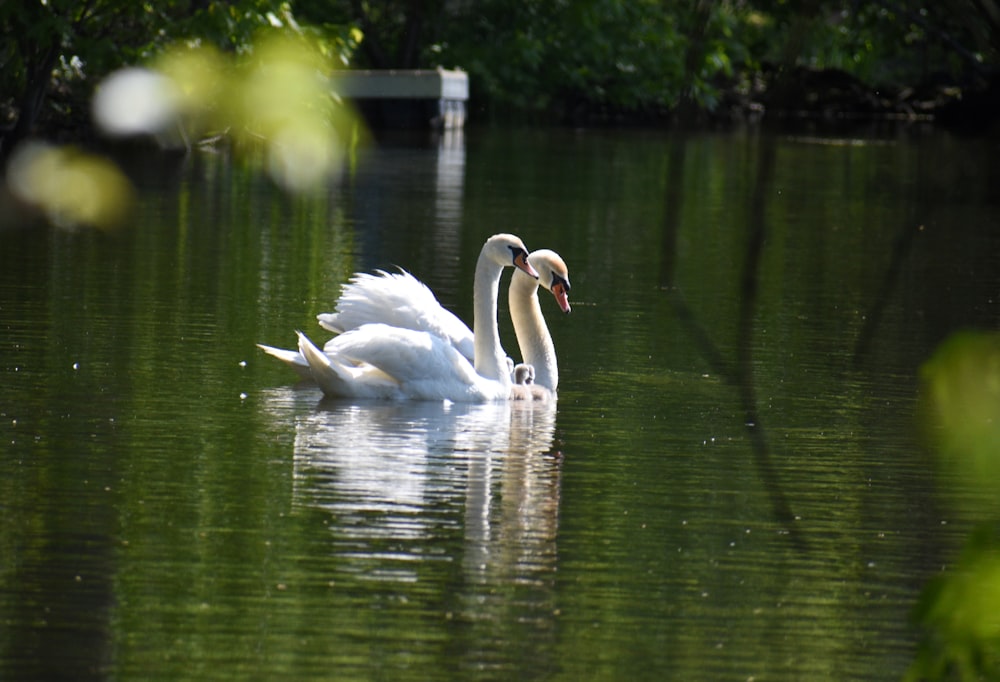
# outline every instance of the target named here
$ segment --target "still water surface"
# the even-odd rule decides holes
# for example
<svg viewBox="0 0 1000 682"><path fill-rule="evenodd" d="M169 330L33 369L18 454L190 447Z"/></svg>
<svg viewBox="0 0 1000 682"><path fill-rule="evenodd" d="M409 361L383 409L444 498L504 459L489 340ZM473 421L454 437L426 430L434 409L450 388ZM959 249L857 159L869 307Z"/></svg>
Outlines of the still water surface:
<svg viewBox="0 0 1000 682"><path fill-rule="evenodd" d="M967 326L997 328L1000 287L996 144L933 134L853 138L750 134L679 136L644 132L471 131L441 140L392 139L363 154L325 197L289 198L223 157L202 154L146 181L135 224L115 234L28 229L0 232L0 679L593 680L894 680L906 670L918 639L907 616L926 580L950 561L973 521L957 512L948 483L937 480L915 424L919 366L950 331ZM324 400L254 348L256 342L291 346L296 327L323 339L313 316L329 309L350 272L400 264L427 282L446 305L470 320L472 270L483 239L496 231L515 231L532 248L555 248L571 267L573 314L564 316L542 299L561 361L558 406L363 403ZM501 300L501 331L509 353L516 348Z"/></svg>

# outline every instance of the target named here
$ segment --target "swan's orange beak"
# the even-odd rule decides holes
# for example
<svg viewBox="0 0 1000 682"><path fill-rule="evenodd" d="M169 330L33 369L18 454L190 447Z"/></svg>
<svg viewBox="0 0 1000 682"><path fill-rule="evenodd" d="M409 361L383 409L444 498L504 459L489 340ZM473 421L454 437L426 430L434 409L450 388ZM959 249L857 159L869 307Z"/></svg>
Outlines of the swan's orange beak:
<svg viewBox="0 0 1000 682"><path fill-rule="evenodd" d="M539 279L539 274L530 264L527 259L528 253L523 250L518 249L514 251L513 265L535 279Z"/></svg>
<svg viewBox="0 0 1000 682"><path fill-rule="evenodd" d="M571 307L568 300L568 286L560 281L554 284L551 288L551 291L557 302L561 310L565 313L571 312Z"/></svg>

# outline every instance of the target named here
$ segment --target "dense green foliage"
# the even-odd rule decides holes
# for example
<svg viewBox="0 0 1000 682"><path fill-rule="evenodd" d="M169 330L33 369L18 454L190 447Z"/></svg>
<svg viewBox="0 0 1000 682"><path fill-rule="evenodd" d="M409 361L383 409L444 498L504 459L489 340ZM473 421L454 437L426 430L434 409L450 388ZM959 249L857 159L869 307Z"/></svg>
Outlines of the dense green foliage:
<svg viewBox="0 0 1000 682"><path fill-rule="evenodd" d="M630 108L668 106L678 99L685 80L685 47L682 33L687 17L663 10L663 4L649 0L630 3L560 3L528 2L513 8L500 2L487 2L468 16L469 35L465 39L455 32L442 44L442 57L470 70L473 80L494 104L521 111L570 110L586 101ZM710 73L700 66L690 77L703 82Z"/></svg>
<svg viewBox="0 0 1000 682"><path fill-rule="evenodd" d="M838 68L873 83L917 83L933 75L952 81L968 81L968 75L994 59L996 47L970 33L978 15L949 16L942 8L921 14L922 26L909 18L911 12L887 10L888 3L858 3L845 10L840 3L812 2L699 3L617 2L593 0L571 3L520 3L521 18L511 12L508 2L485 2L470 15L473 36L449 35L441 53L469 69L493 101L518 109L549 108L551 98L564 108L585 106L630 111L674 106L688 98L703 109L716 109L725 93L750 94L758 73L797 65L817 69ZM944 41L943 36L960 36L965 54ZM479 46L520 46L490 50Z"/></svg>
<svg viewBox="0 0 1000 682"><path fill-rule="evenodd" d="M210 45L227 52L241 53L249 50L256 35L264 28L279 28L299 34L336 63L346 64L354 47L350 26L318 22L305 26L297 23L289 3L276 0L241 0L237 2L172 0L154 3L136 3L125 0L93 0L81 3L65 0L45 2L0 3L0 26L6 39L0 42L0 114L7 129L2 150L7 153L40 120L50 129L65 125L78 126L87 119L90 96L96 83L115 68L150 61L174 44Z"/></svg>
<svg viewBox="0 0 1000 682"><path fill-rule="evenodd" d="M993 0L959 0L939 4L910 0L843 3L819 0L792 3L785 0L664 3L653 0L480 0L460 3L387 1L312 0L295 6L311 19L333 14L356 23L366 35L357 63L374 68L459 67L469 71L477 105L500 117L537 114L569 120L590 114L658 114L689 102L703 110L716 110L732 99L746 98L766 86L760 74L780 74L797 67L840 70L872 86L891 88L929 83L978 87L996 66L1000 31L1000 9Z"/></svg>
<svg viewBox="0 0 1000 682"><path fill-rule="evenodd" d="M996 68L1000 44L1000 6L993 0L955 0L944 3L884 0L846 4L824 0L793 3L786 0L662 3L655 0L479 0L463 2L386 0L303 0L294 3L277 0L175 0L137 4L126 0L92 0L83 3L57 1L0 4L0 25L7 40L0 42L0 110L15 139L24 135L41 116L78 123L86 114L66 90L86 92L102 76L117 65L140 62L179 40L209 43L226 50L242 51L261 27L279 25L314 34L341 63L380 68L455 66L469 70L479 114L534 116L571 120L596 113L659 114L689 104L707 111L723 108L727 100L748 98L767 85L764 76L797 67L841 70L872 85L959 84L974 88L986 82ZM359 45L348 36L351 28L365 36ZM59 94L46 109L42 101L55 90Z"/></svg>

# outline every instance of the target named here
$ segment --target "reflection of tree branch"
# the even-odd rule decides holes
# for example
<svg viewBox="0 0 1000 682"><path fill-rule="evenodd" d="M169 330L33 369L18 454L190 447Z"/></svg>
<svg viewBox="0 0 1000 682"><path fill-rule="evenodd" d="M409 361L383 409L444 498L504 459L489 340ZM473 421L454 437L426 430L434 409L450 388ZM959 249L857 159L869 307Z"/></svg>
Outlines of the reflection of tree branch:
<svg viewBox="0 0 1000 682"><path fill-rule="evenodd" d="M687 304L675 282L675 271L678 234L684 187L683 181L686 151L686 144L684 140L675 138L670 147L668 173L666 189L661 265L660 287L665 290L679 320L693 339L714 372L729 381L734 383L734 377L732 369L712 342L705 329L698 321L694 313Z"/></svg>
<svg viewBox="0 0 1000 682"><path fill-rule="evenodd" d="M890 262L871 309L865 317L864 322L856 340L853 358L855 368L860 367L868 353L872 339L881 320L884 309L897 279L904 259L909 254L916 234L924 228L914 223L906 226L898 236L895 242Z"/></svg>
<svg viewBox="0 0 1000 682"><path fill-rule="evenodd" d="M855 369L860 368L864 363L869 352L872 341L882 318L885 308L894 289L906 257L911 253L916 235L925 228L913 216L922 215L924 200L919 191L915 190L911 199L912 212L905 222L894 243L889 263L873 303L864 319L862 327L855 342L852 363ZM918 154L916 158L918 177L922 177L924 155Z"/></svg>
<svg viewBox="0 0 1000 682"><path fill-rule="evenodd" d="M753 368L753 336L759 280L760 260L767 232L765 215L768 198L772 188L776 153L773 137L764 137L757 159L757 173L749 219L749 235L741 282L742 296L739 315L736 376L738 388L744 412L745 426L748 431L758 471L770 496L774 514L781 522L793 524L795 517L781 486L781 482L773 462L770 449L758 411ZM803 540L796 533L791 536L801 548Z"/></svg>
<svg viewBox="0 0 1000 682"><path fill-rule="evenodd" d="M678 317L713 370L737 388L756 466L771 501L774 516L791 529L795 518L781 485L758 410L753 369L753 336L759 280L760 260L766 238L765 210L774 175L775 149L773 140L764 137L758 159L757 176L749 214L749 234L741 281L741 297L738 324L738 340L735 367L727 362L684 300L675 284L674 256L676 245L683 185L683 150L672 149L665 218L663 251L664 257L661 284L669 293L670 300ZM805 547L804 540L794 531L791 536L796 546L801 549ZM674 146L684 146L684 141L677 141Z"/></svg>
<svg viewBox="0 0 1000 682"><path fill-rule="evenodd" d="M666 183L660 282L660 287L670 292L676 291L675 283L676 273L675 269L679 224L684 195L683 181L686 152L686 142L678 136L673 139L670 146L668 160L668 171Z"/></svg>
<svg viewBox="0 0 1000 682"><path fill-rule="evenodd" d="M683 325L687 333L691 336L700 352L711 368L712 372L721 377L728 383L736 385L738 381L733 369L712 341L704 327L700 324L691 308L687 304L678 288L673 288L668 291L668 297L678 319Z"/></svg>

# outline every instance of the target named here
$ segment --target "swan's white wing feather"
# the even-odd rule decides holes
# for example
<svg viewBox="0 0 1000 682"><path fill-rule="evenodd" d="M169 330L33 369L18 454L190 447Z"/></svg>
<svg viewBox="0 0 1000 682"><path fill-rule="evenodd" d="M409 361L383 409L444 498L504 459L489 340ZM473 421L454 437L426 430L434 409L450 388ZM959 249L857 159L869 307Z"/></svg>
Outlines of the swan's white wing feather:
<svg viewBox="0 0 1000 682"><path fill-rule="evenodd" d="M471 360L474 356L474 339L472 330L454 314L442 307L430 289L415 277L404 270L398 273L379 271L375 274L357 273L344 288L333 313L323 313L316 317L322 327L339 334L368 324L379 323L398 328L429 332L446 340Z"/></svg>
<svg viewBox="0 0 1000 682"><path fill-rule="evenodd" d="M471 365L449 344L440 337L424 332L382 324L368 324L349 331L335 338L328 346L336 354L378 367L401 382L420 380L430 376L439 377L449 377L468 382L474 372Z"/></svg>
<svg viewBox="0 0 1000 682"><path fill-rule="evenodd" d="M377 368L398 383L402 392L408 397L431 400L450 400L456 402L478 402L508 398L508 389L498 382L482 378L467 359L444 339L431 333L381 324L368 324L341 334L328 343L324 353L334 358Z"/></svg>

